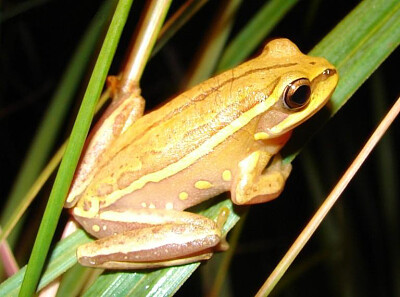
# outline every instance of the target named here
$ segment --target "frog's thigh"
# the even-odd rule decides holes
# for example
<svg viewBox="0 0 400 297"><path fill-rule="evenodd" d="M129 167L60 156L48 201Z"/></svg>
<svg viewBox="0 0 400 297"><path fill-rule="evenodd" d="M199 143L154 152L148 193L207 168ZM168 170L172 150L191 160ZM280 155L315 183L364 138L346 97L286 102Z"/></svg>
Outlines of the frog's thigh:
<svg viewBox="0 0 400 297"><path fill-rule="evenodd" d="M82 265L113 269L135 269L176 265L193 262L210 258L215 247L220 243L221 235L220 229L214 221L203 216L187 212L166 210L153 210L146 212L138 209L135 216L135 210L129 210L128 213L118 213L122 224L136 224L136 222L129 222L137 219L141 223L142 227L102 238L96 241L80 246L77 251L78 260ZM105 217L111 213L107 213L100 214Z"/></svg>
<svg viewBox="0 0 400 297"><path fill-rule="evenodd" d="M290 172L291 168L291 164L283 164L279 156L275 157L272 163L266 170L265 168L271 157L267 152L261 151L255 151L242 161L239 164L239 170L231 189L232 199L236 204L250 204L266 202L275 198L282 192L286 180Z"/></svg>
<svg viewBox="0 0 400 297"><path fill-rule="evenodd" d="M73 181L67 200L66 206L70 207L74 205L78 197L90 183L97 171L97 167L100 162L104 152L112 146L113 142L131 126L135 122L143 115L144 111L145 101L140 95L140 90L138 87L124 98L114 99L94 128L92 133L88 136L86 147Z"/></svg>

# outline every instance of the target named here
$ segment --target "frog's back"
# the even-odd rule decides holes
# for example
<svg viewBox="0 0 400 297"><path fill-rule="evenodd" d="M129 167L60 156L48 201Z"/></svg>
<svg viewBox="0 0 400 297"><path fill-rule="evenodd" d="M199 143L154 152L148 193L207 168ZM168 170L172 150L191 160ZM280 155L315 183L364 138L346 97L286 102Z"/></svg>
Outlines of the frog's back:
<svg viewBox="0 0 400 297"><path fill-rule="evenodd" d="M115 184L118 180L109 180L112 172L124 172L125 176L129 176L124 184L129 185L133 181L151 173L157 172L170 165L175 163L196 150L248 110L266 97L255 98L255 94L260 90L266 90L265 82L251 78L253 73L245 73L236 67L235 71L228 71L183 93L156 110L145 115L132 125L115 143L107 153L106 160L97 176L98 179L108 179L107 183ZM241 87L244 79L252 82L251 84L247 83L245 88Z"/></svg>

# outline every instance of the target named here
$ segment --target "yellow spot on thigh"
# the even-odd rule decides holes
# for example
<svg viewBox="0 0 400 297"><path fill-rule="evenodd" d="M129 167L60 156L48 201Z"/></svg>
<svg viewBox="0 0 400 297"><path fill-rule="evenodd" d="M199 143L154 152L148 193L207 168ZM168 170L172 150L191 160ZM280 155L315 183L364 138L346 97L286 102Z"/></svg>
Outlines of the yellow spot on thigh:
<svg viewBox="0 0 400 297"><path fill-rule="evenodd" d="M155 206L152 202L149 206L150 209L155 209Z"/></svg>
<svg viewBox="0 0 400 297"><path fill-rule="evenodd" d="M179 199L182 200L186 200L188 197L188 193L186 192L183 192L179 193Z"/></svg>
<svg viewBox="0 0 400 297"><path fill-rule="evenodd" d="M173 203L169 202L165 204L167 205L164 207L168 210L174 209L173 208Z"/></svg>
<svg viewBox="0 0 400 297"><path fill-rule="evenodd" d="M214 186L209 182L208 181L204 181L200 180L195 183L195 188L200 189L208 189Z"/></svg>
<svg viewBox="0 0 400 297"><path fill-rule="evenodd" d="M94 232L99 232L100 231L100 227L98 225L94 225L93 224L92 229Z"/></svg>
<svg viewBox="0 0 400 297"><path fill-rule="evenodd" d="M106 231L107 229L107 225L103 225L103 230Z"/></svg>
<svg viewBox="0 0 400 297"><path fill-rule="evenodd" d="M141 205L144 209L147 205L145 202L142 202Z"/></svg>
<svg viewBox="0 0 400 297"><path fill-rule="evenodd" d="M231 171L229 170L224 170L222 174L222 179L225 181L231 181L232 177Z"/></svg>

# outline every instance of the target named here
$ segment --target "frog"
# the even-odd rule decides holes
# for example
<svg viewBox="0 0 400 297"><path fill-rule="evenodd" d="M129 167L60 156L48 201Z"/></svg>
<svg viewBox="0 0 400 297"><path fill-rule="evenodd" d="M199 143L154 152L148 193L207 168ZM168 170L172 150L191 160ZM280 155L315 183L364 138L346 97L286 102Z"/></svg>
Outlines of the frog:
<svg viewBox="0 0 400 297"><path fill-rule="evenodd" d="M136 88L123 98L112 102L110 106L89 136L65 204L65 208L70 208L74 219L97 240L77 247L77 260L85 266L109 269L144 269L180 265L208 259L217 251L225 249L226 245L222 229L229 211L223 209L216 221L186 210L224 192L230 192L232 202L237 205L249 205L267 202L281 195L292 166L282 161L279 152L289 139L293 130L313 115L327 103L338 82L338 71L326 59L303 54L294 43L283 37L268 42L259 55L240 65L215 76L185 91L151 112L144 113L145 102L140 93L140 89Z"/></svg>

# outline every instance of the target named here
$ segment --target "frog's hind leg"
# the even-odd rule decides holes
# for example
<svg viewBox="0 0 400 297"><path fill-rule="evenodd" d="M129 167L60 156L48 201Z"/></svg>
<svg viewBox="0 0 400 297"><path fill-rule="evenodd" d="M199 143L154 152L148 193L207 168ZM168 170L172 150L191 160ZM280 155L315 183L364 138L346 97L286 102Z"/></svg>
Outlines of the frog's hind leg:
<svg viewBox="0 0 400 297"><path fill-rule="evenodd" d="M216 222L201 215L180 211L151 209L153 210L130 210L126 213L117 215L103 212L103 220L107 217L113 220L114 217L119 219L126 230L120 233L104 237L96 241L80 246L77 251L77 258L82 265L112 269L139 269L179 265L209 259L214 251L227 248L221 234L221 228L225 221L228 213L225 211ZM128 218L128 222L122 222L122 218ZM130 226L135 229L129 230Z"/></svg>
<svg viewBox="0 0 400 297"><path fill-rule="evenodd" d="M131 92L115 98L92 130L85 144L84 152L82 156L67 198L66 203L67 208L73 207L83 191L90 183L97 171L98 166L102 161L103 153L113 144L114 140L124 133L135 121L143 115L144 111L145 103L144 99L140 95L140 90L138 86ZM115 88L115 77L110 84Z"/></svg>

